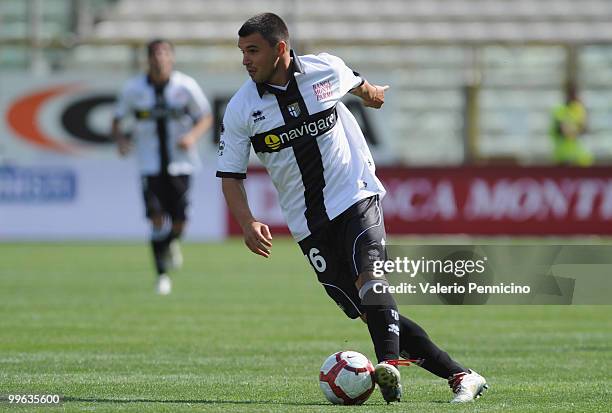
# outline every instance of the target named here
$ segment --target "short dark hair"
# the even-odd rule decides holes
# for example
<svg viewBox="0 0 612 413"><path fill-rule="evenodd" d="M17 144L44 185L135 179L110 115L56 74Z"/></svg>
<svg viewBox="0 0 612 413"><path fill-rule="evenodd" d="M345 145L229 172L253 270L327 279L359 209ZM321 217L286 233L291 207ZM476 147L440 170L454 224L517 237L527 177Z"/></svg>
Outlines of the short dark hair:
<svg viewBox="0 0 612 413"><path fill-rule="evenodd" d="M149 41L146 46L147 54L148 58L154 54L155 48L157 46L161 44L165 44L169 45L172 51L174 50L174 46L170 40L163 38L156 38Z"/></svg>
<svg viewBox="0 0 612 413"><path fill-rule="evenodd" d="M255 33L260 33L262 36L271 46L275 46L280 41L284 41L289 44L289 33L286 24L278 15L271 13L262 13L248 19L237 32L240 37L245 37Z"/></svg>

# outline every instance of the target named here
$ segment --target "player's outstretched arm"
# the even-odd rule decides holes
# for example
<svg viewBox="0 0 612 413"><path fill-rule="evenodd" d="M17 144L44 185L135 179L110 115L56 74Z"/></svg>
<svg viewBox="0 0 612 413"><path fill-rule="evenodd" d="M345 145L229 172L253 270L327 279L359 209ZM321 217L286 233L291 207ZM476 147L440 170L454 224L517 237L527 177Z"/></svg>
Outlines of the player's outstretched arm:
<svg viewBox="0 0 612 413"><path fill-rule="evenodd" d="M250 250L254 253L262 256L268 258L270 254L272 236L267 225L257 221L253 216L249 207L242 180L231 178L222 178L222 188L228 207L235 218L241 226L244 236L245 243Z"/></svg>
<svg viewBox="0 0 612 413"><path fill-rule="evenodd" d="M365 106L374 108L378 109L384 104L385 92L389 87L388 85L383 86L373 85L366 81L364 81L363 84L351 90L350 93L361 98L363 101Z"/></svg>

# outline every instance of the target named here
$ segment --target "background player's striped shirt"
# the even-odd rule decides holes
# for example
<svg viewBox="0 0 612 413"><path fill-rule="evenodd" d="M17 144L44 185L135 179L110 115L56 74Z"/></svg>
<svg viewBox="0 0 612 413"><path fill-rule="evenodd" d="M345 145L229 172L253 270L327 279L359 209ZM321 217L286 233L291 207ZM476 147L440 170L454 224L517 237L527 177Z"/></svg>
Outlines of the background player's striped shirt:
<svg viewBox="0 0 612 413"><path fill-rule="evenodd" d="M153 85L146 74L141 74L127 81L119 98L115 110L115 118L120 119L132 114L135 119L135 124L132 132L141 175L156 175L162 173L173 175L191 174L200 164L196 146L187 151L178 148L177 143L193 126L198 121L211 112L210 105L202 90L194 79L178 71L173 71L168 82L161 87Z"/></svg>

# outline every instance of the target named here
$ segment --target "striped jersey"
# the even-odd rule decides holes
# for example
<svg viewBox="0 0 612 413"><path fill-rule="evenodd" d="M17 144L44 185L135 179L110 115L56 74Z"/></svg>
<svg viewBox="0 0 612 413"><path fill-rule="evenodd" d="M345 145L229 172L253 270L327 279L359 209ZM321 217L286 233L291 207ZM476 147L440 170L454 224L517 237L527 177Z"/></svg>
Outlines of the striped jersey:
<svg viewBox="0 0 612 413"><path fill-rule="evenodd" d="M167 83L162 85L154 85L146 74L140 74L127 81L117 101L114 117L119 120L131 114L135 120L132 135L135 145L141 175L155 175L159 174L180 175L191 174L201 164L195 144L188 152L177 146L178 141L203 117L211 113L210 104L196 81L192 78L178 71L173 71Z"/></svg>
<svg viewBox="0 0 612 413"><path fill-rule="evenodd" d="M340 58L327 54L297 56L291 51L293 63L288 86L282 89L269 85L257 84L250 79L232 97L225 111L219 146L217 176L245 179L251 146L267 170L278 192L280 205L293 237L299 241L322 228L329 222L359 200L375 195L384 196L385 190L375 174L374 162L361 130L354 117L339 100L350 91L363 83L362 78L346 66Z"/></svg>

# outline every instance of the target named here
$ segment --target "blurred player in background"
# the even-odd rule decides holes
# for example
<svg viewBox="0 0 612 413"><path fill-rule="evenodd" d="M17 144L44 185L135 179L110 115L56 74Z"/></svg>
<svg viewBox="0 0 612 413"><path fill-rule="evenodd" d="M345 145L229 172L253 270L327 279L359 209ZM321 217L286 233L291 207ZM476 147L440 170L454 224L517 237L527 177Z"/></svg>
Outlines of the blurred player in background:
<svg viewBox="0 0 612 413"><path fill-rule="evenodd" d="M577 89L574 83L570 82L566 85L565 96L565 103L557 106L553 110L550 131L550 135L553 141L554 149L554 159L556 163L563 165L590 166L593 162L593 156L580 142L581 135L586 131L587 121L587 114L585 106L578 97Z"/></svg>
<svg viewBox="0 0 612 413"><path fill-rule="evenodd" d="M375 367L376 380L386 402L399 401L401 396L400 374L396 367L400 356L417 359L420 366L448 381L455 394L454 402L471 401L487 387L483 377L459 365L433 343L422 328L399 313L393 296L379 287L389 286L384 277L375 277L373 271L374 262L386 256L384 223L380 203L385 190L376 176L371 154L356 120L339 100L349 92L360 97L367 107L381 108L387 86L372 85L346 66L340 58L327 54L296 56L290 48L288 30L281 18L271 13L264 13L248 19L240 29L238 45L243 55L243 64L251 78L235 94L226 108L219 148L218 177L222 177L222 187L229 209L242 227L246 244L251 251L264 257L270 256L272 238L268 226L253 218L242 182L246 175L251 145L267 169L278 192L281 206L291 231L328 294L350 318L362 318L367 324L379 363Z"/></svg>
<svg viewBox="0 0 612 413"><path fill-rule="evenodd" d="M163 39L156 39L147 44L148 71L131 79L126 83L118 100L112 125L112 134L117 143L120 156L126 156L130 151L134 140L141 176L146 215L152 224L151 242L157 273L156 291L163 295L171 293L171 281L168 275L168 270L180 267L183 260L178 242L187 222L186 210L191 176L200 163L197 151L197 141L210 127L212 123L210 104L194 79L174 69L174 52L172 43ZM122 133L120 122L129 114L136 119L130 139Z"/></svg>

